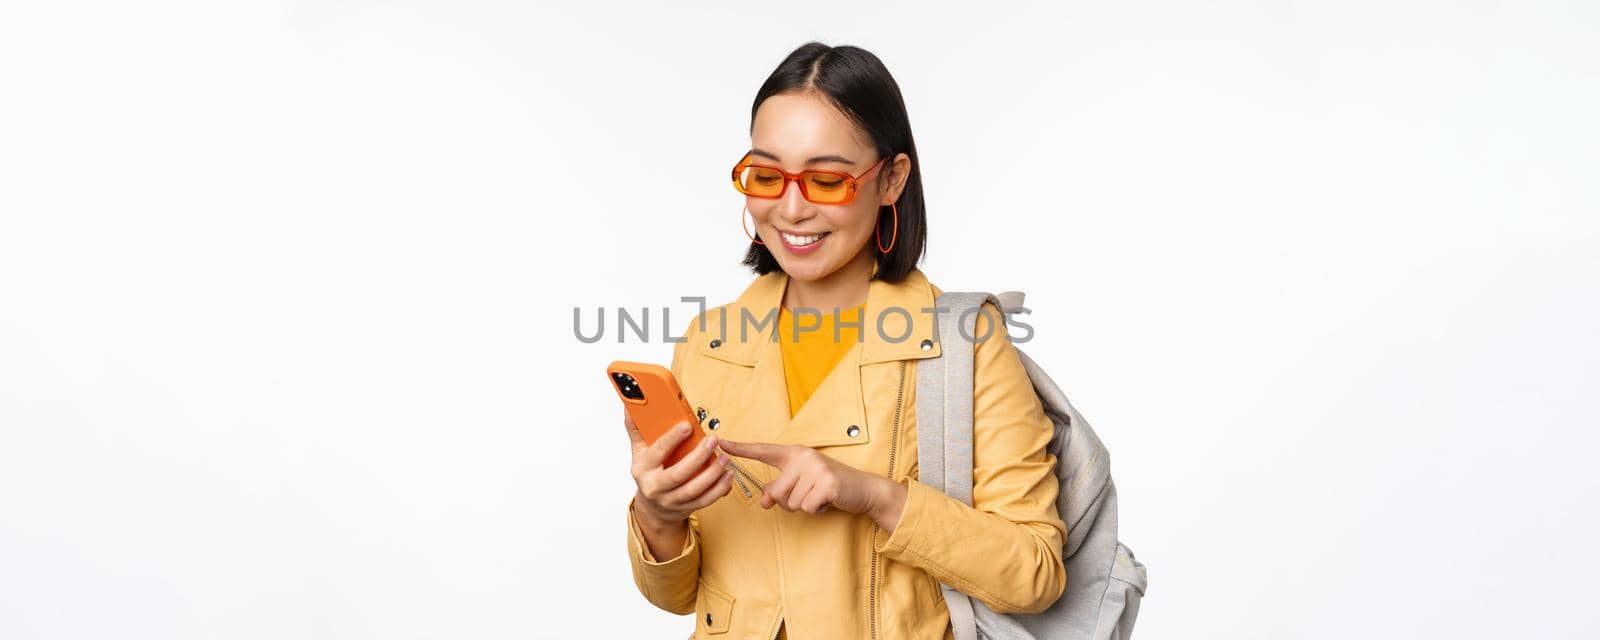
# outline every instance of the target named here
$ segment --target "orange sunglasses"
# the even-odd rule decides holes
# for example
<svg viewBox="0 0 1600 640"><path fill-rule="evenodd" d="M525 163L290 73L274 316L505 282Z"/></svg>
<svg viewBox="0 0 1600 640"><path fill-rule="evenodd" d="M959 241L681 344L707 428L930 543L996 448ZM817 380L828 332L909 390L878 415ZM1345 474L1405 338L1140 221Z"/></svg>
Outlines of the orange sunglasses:
<svg viewBox="0 0 1600 640"><path fill-rule="evenodd" d="M870 168L859 175L853 176L844 172L825 170L806 170L791 174L780 167L752 162L748 153L732 170L733 186L741 193L752 197L772 199L782 198L790 181L799 184L803 198L813 203L837 205L850 203L856 197L859 181L882 165L887 156L882 158Z"/></svg>

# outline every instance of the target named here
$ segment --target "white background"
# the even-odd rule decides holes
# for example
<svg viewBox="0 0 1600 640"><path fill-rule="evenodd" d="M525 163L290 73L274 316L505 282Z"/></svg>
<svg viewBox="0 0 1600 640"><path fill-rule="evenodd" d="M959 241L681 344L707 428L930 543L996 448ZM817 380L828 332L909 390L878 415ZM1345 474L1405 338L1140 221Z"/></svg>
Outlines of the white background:
<svg viewBox="0 0 1600 640"><path fill-rule="evenodd" d="M624 5L439 2L8 3L0 12L0 638L452 638L683 637L693 622L653 609L634 589L625 555L624 507L633 490L619 408L600 371L612 359L669 360L658 314L669 306L674 336L694 309L680 295L727 302L753 277L736 264L746 243L726 171L748 145L749 107L759 84L788 51L808 40L863 46L883 58L903 89L920 151L931 217L927 275L944 289L1027 290L1037 337L1023 347L1051 371L1111 448L1122 499L1122 537L1151 569L1139 638L1592 638L1596 571L1600 233L1600 52L1594 3L1091 3L944 9L921 3ZM652 308L652 342L578 342L572 307Z"/></svg>

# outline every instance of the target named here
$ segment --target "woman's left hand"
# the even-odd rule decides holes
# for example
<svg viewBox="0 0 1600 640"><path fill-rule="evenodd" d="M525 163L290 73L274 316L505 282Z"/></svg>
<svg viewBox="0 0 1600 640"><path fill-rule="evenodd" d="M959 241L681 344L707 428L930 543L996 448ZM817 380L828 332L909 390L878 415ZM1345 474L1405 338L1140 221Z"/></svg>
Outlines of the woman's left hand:
<svg viewBox="0 0 1600 640"><path fill-rule="evenodd" d="M780 472L778 478L766 484L761 498L762 508L769 508L775 504L787 510L819 514L831 506L847 512L869 515L889 529L897 522L905 501L905 487L884 477L871 474L847 465L806 446L734 441L723 439L720 444L722 450L734 456L758 460L776 467Z"/></svg>

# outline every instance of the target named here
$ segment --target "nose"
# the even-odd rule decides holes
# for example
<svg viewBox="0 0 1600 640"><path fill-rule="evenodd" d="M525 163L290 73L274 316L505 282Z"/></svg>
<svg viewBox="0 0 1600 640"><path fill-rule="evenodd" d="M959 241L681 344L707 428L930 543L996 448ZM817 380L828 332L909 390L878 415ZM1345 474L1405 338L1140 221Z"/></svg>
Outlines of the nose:
<svg viewBox="0 0 1600 640"><path fill-rule="evenodd" d="M805 200L799 183L791 181L777 205L773 208L772 213L776 218L790 225L809 217L809 203Z"/></svg>

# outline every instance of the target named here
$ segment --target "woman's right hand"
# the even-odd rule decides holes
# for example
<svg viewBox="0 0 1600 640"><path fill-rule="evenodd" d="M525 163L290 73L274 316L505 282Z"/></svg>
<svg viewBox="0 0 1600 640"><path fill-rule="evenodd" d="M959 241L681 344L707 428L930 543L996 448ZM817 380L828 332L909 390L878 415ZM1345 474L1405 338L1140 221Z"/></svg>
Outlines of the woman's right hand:
<svg viewBox="0 0 1600 640"><path fill-rule="evenodd" d="M694 512L711 504L731 490L733 472L727 456L716 452L718 438L710 434L693 451L671 466L663 467L664 460L692 433L693 425L683 421L651 444L646 443L631 418L625 414L624 422L632 444L631 472L638 488L635 503L636 514L647 519L655 526L668 526L683 522ZM709 466L705 463L715 454L718 463Z"/></svg>

